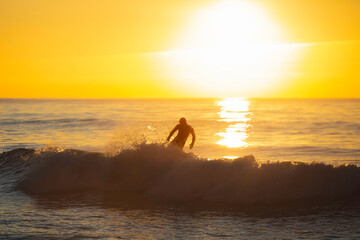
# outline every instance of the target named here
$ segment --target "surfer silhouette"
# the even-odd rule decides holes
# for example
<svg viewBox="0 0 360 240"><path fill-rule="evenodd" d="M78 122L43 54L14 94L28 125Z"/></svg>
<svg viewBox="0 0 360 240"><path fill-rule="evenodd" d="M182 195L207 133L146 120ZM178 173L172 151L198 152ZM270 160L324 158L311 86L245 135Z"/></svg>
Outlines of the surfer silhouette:
<svg viewBox="0 0 360 240"><path fill-rule="evenodd" d="M189 135L190 133L192 136L192 141L190 145L189 144L190 149L192 149L194 145L196 137L195 135L194 128L193 130L192 126L188 125L185 118L180 118L179 123L179 124L175 126L175 127L170 133L167 139L167 142L169 142L172 135L177 131L178 131L178 134L177 135L170 143L182 149L183 149L184 146Z"/></svg>

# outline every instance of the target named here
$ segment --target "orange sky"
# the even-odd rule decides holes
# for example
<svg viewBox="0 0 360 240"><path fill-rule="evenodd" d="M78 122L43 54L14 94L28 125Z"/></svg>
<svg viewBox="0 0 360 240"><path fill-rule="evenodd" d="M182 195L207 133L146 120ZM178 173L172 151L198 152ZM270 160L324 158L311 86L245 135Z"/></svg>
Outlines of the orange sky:
<svg viewBox="0 0 360 240"><path fill-rule="evenodd" d="M191 0L170 1L166 0L111 0L51 0L0 0L0 97L187 97L245 96L250 97L360 97L360 12L360 0L303 0L299 1L271 0L225 0L221 1Z"/></svg>

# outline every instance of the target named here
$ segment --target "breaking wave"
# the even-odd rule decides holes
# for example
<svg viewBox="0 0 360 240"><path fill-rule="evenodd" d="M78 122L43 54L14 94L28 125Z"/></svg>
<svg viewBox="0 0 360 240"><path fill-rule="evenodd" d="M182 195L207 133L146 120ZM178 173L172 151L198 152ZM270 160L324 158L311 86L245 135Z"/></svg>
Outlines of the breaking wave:
<svg viewBox="0 0 360 240"><path fill-rule="evenodd" d="M345 199L360 196L360 167L353 165L341 165L337 166L320 163L288 162L270 162L261 164L251 155L230 161L225 159L207 160L171 147L159 144L147 144L143 143L124 150L114 156L77 150L49 149L36 150L28 149L17 149L0 154L0 182L6 182L11 187L28 194L46 194L50 193L65 194L70 191L81 191L101 193L132 193L141 198L159 201L191 201L224 202L239 204L280 202L285 201L301 201L309 199Z"/></svg>

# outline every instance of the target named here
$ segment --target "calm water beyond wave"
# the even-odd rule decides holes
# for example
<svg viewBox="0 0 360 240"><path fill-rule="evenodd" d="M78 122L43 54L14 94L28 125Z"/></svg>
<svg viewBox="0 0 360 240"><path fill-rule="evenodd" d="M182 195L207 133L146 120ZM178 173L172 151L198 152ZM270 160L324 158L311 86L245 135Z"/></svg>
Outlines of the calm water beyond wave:
<svg viewBox="0 0 360 240"><path fill-rule="evenodd" d="M0 195L0 239L82 239L95 238L194 239L214 238L225 239L330 239L337 238L360 239L360 120L360 99L287 100L227 98L222 99L134 100L118 100L0 99ZM172 128L177 124L180 117L186 117L198 136L193 150L188 149L189 139L183 152L165 145L164 141Z"/></svg>

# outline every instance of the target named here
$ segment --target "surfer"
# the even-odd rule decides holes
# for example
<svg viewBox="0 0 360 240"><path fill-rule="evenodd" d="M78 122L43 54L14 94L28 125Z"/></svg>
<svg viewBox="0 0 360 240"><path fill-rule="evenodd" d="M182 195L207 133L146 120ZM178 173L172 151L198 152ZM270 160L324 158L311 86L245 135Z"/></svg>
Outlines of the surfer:
<svg viewBox="0 0 360 240"><path fill-rule="evenodd" d="M194 128L193 130L192 126L188 125L185 118L180 118L179 123L179 124L175 126L175 127L170 133L167 139L167 142L169 142L172 135L178 130L178 132L177 136L169 143L172 144L179 147L179 148L183 149L184 146L189 135L190 133L192 136L192 141L190 145L189 144L190 149L192 149L194 145L196 137L195 135Z"/></svg>

